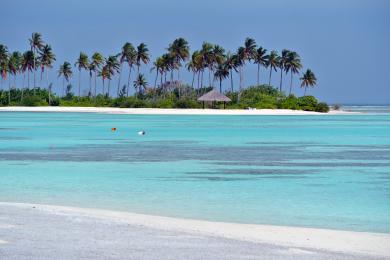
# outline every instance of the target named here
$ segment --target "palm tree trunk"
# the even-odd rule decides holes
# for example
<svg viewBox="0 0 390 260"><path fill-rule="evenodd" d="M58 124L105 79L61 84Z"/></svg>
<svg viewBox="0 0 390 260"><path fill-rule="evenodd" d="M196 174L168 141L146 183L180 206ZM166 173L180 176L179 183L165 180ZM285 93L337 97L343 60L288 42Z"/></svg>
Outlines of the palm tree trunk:
<svg viewBox="0 0 390 260"><path fill-rule="evenodd" d="M202 69L201 76L201 90L203 87L203 76L204 72Z"/></svg>
<svg viewBox="0 0 390 260"><path fill-rule="evenodd" d="M62 85L62 96L65 96L64 93L65 95L64 90L65 78L63 78Z"/></svg>
<svg viewBox="0 0 390 260"><path fill-rule="evenodd" d="M121 76L123 63L121 61L120 68L120 69L118 77L118 81L117 94L119 98L119 92L121 80Z"/></svg>
<svg viewBox="0 0 390 260"><path fill-rule="evenodd" d="M92 95L92 75L90 72L89 83L89 91L88 96L91 97Z"/></svg>
<svg viewBox="0 0 390 260"><path fill-rule="evenodd" d="M283 72L282 68L281 70L280 68L280 85L279 90L281 93L282 89L282 84L283 76L282 78Z"/></svg>
<svg viewBox="0 0 390 260"><path fill-rule="evenodd" d="M127 98L129 95L129 87L130 83L131 75L132 66L129 66L129 72L128 77L127 88L126 92L127 94Z"/></svg>
<svg viewBox="0 0 390 260"><path fill-rule="evenodd" d="M260 75L259 77L260 73L260 65L258 62L257 69L257 86L261 85L260 84L260 77L259 79Z"/></svg>
<svg viewBox="0 0 390 260"><path fill-rule="evenodd" d="M102 95L105 96L105 81L106 80L102 79L103 85L102 91Z"/></svg>
<svg viewBox="0 0 390 260"><path fill-rule="evenodd" d="M25 83L25 73L23 73L23 80L21 94L21 103L23 100L24 89Z"/></svg>
<svg viewBox="0 0 390 260"><path fill-rule="evenodd" d="M156 84L157 86L158 74L158 69L156 69L156 76L154 84L155 88L157 87Z"/></svg>
<svg viewBox="0 0 390 260"><path fill-rule="evenodd" d="M290 81L290 86L289 95L291 95L292 89L293 75L291 70Z"/></svg>
<svg viewBox="0 0 390 260"><path fill-rule="evenodd" d="M49 86L48 71L47 69L46 72L46 80L47 86L49 97L49 107L51 103L51 90Z"/></svg>
<svg viewBox="0 0 390 260"><path fill-rule="evenodd" d="M194 86L195 75L195 71L193 71L193 74L191 87L193 88Z"/></svg>
<svg viewBox="0 0 390 260"><path fill-rule="evenodd" d="M233 78L232 69L230 69L230 74L231 86L231 90L233 93L234 89L233 82Z"/></svg>
<svg viewBox="0 0 390 260"><path fill-rule="evenodd" d="M270 67L269 81L269 85L271 85L271 81L272 71L272 67Z"/></svg>
<svg viewBox="0 0 390 260"><path fill-rule="evenodd" d="M108 82L108 88L107 93L107 97L110 97L110 85L111 79L109 79Z"/></svg>
<svg viewBox="0 0 390 260"><path fill-rule="evenodd" d="M94 95L96 99L97 93L97 71L95 71L94 80L94 86L95 84L94 89Z"/></svg>
<svg viewBox="0 0 390 260"><path fill-rule="evenodd" d="M306 95L307 85L305 85L304 94L305 97Z"/></svg>
<svg viewBox="0 0 390 260"><path fill-rule="evenodd" d="M27 70L28 80L28 84L27 88L29 91L30 84L30 80L29 82L30 76L29 70Z"/></svg>
<svg viewBox="0 0 390 260"><path fill-rule="evenodd" d="M33 85L34 92L33 90L35 96L36 81L36 61L35 48L33 48L34 57L33 61L34 69L33 67L34 71L33 79L34 81L34 87Z"/></svg>
<svg viewBox="0 0 390 260"><path fill-rule="evenodd" d="M209 87L212 86L211 79L211 68L209 65Z"/></svg>
<svg viewBox="0 0 390 260"><path fill-rule="evenodd" d="M80 89L81 83L81 69L79 69L79 80L78 84L79 82L78 87L78 102L80 100L80 96L81 90L80 91L81 87Z"/></svg>
<svg viewBox="0 0 390 260"><path fill-rule="evenodd" d="M10 105L11 99L11 78L9 74L9 79L8 94L8 105Z"/></svg>
<svg viewBox="0 0 390 260"><path fill-rule="evenodd" d="M239 92L241 92L243 80L242 77L243 79L242 73L243 75L242 70L242 66L239 66L239 77L240 83L239 88Z"/></svg>
<svg viewBox="0 0 390 260"><path fill-rule="evenodd" d="M220 91L221 94L222 92L222 79L221 78L219 79L220 83L219 85Z"/></svg>

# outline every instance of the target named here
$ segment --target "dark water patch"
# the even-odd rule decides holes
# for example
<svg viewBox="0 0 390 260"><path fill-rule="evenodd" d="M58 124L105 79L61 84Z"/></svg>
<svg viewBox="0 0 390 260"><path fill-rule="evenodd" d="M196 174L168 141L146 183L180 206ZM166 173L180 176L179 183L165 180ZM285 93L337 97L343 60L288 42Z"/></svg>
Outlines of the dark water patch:
<svg viewBox="0 0 390 260"><path fill-rule="evenodd" d="M253 176L262 175L293 175L308 174L312 174L316 172L312 170L301 170L279 169L222 169L220 170L213 171L195 172L188 172L184 174L193 175L211 175L215 174L224 175L255 175Z"/></svg>
<svg viewBox="0 0 390 260"><path fill-rule="evenodd" d="M8 137L0 136L0 141L4 140L7 141L27 140L31 140L31 138L19 137Z"/></svg>

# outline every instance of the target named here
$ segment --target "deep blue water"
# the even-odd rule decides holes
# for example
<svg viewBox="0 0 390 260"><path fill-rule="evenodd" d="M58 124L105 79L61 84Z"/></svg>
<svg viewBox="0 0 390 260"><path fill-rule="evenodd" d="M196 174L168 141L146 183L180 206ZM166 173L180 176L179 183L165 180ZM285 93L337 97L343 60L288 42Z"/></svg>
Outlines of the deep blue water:
<svg viewBox="0 0 390 260"><path fill-rule="evenodd" d="M323 115L319 116L156 116L65 113L17 113L0 112L0 201L27 202L109 209L159 215L233 222L301 226L390 233L390 114L385 113L379 114L336 116ZM147 132L146 136L138 136L137 132L143 129ZM116 133L110 130L116 126Z"/></svg>

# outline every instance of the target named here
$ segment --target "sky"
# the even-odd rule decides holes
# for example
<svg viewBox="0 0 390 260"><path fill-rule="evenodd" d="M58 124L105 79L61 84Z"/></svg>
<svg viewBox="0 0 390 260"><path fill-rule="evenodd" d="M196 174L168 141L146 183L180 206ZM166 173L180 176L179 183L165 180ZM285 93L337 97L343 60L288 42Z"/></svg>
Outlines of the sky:
<svg viewBox="0 0 390 260"><path fill-rule="evenodd" d="M0 12L0 44L5 44L10 51L24 52L29 48L28 39L34 31L42 34L43 40L51 45L57 59L48 76L58 93L62 82L57 76L59 65L65 61L69 61L73 65L81 50L89 55L96 51L106 56L119 53L123 43L128 42L137 45L142 42L146 43L150 51L151 60L164 53L170 42L179 37L186 38L192 51L199 49L204 41L220 45L233 52L244 43L246 37L254 38L257 44L269 50L276 50L280 53L282 49L294 50L300 54L304 70L311 69L317 77L317 84L315 88L309 89L308 93L323 101L333 104L390 104L390 1L384 0L198 0L166 0L162 1L152 0L135 1L129 0L62 0L2 0ZM256 83L256 65L249 64L244 69L245 85L252 85ZM153 86L155 74L150 72L151 64L142 68L149 84ZM299 81L299 76L295 76L294 85L294 93L299 96L303 94ZM190 83L193 76L183 68L181 72L182 78ZM262 82L267 82L269 72L262 68L260 77ZM72 82L76 93L78 77L75 67ZM273 73L272 84L279 86L279 73ZM88 87L88 76L86 72L82 77L83 86ZM237 89L239 80L238 75L234 74L235 86ZM288 80L285 80L284 90L288 89ZM223 84L227 89L230 83L226 80ZM116 87L116 77L111 84ZM126 81L127 76L123 76L122 82ZM3 83L3 88L8 84Z"/></svg>

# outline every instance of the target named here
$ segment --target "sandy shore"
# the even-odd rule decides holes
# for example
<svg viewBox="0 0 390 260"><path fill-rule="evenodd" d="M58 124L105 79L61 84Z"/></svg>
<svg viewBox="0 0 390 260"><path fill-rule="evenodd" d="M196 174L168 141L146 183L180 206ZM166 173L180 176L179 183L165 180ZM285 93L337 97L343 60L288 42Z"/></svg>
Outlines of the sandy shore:
<svg viewBox="0 0 390 260"><path fill-rule="evenodd" d="M340 111L332 110L327 113L323 113L297 110L279 109L262 109L250 110L228 109L224 110L210 109L169 109L147 108L122 108L100 107L0 107L0 111L11 112L71 112L94 113L124 114L155 115L340 115L359 114L354 112Z"/></svg>
<svg viewBox="0 0 390 260"><path fill-rule="evenodd" d="M129 250L129 254L137 253L134 248L134 243L140 248L145 247L163 251L167 250L175 255L172 259L237 259L241 258L259 259L256 255L268 259L363 259L390 258L390 234L342 231L306 228L228 223L173 218L102 210L31 204L9 203L0 203L0 255L5 252L8 256L17 255L19 251L30 250L29 254L33 254L37 243L42 248L49 248L55 252L55 248L75 252L75 248L80 249L78 253L94 252L94 246L102 245L102 253L106 254L113 250L118 252ZM183 248L188 249L192 257L181 255ZM23 240L30 244L31 248L20 245ZM142 255L147 259L154 259L151 251L152 255ZM162 254L158 253L155 257L156 260ZM161 237L165 243L160 245ZM89 244L79 245L85 241Z"/></svg>

